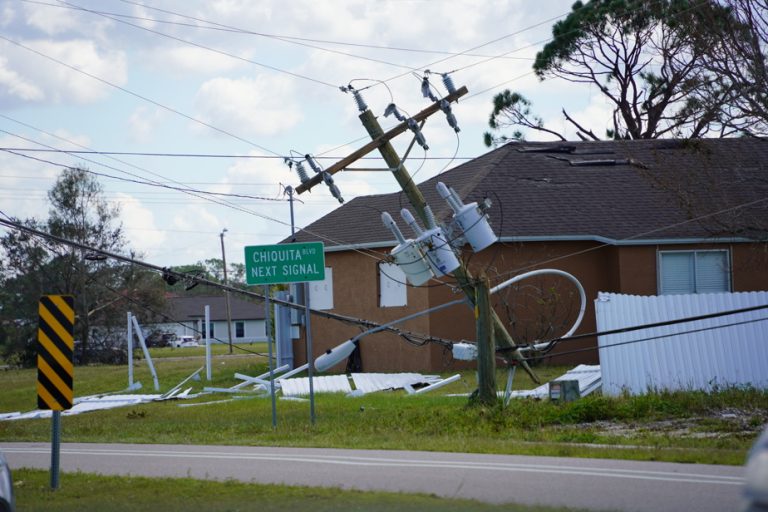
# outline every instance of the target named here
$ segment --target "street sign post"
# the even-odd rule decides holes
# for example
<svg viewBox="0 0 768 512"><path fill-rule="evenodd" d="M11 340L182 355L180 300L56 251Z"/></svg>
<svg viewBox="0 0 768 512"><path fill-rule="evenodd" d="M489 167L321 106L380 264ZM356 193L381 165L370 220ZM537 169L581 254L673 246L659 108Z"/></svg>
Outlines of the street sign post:
<svg viewBox="0 0 768 512"><path fill-rule="evenodd" d="M307 364L310 398L310 414L312 425L315 421L314 404L312 344L310 326L309 281L321 281L325 279L324 243L320 242L307 242L260 246L245 246L246 284L251 285L265 285L265 307L269 309L270 284L304 283L305 291L305 328L307 351ZM266 331L268 340L273 426L276 427L276 412L272 352L272 346L269 311L267 312Z"/></svg>
<svg viewBox="0 0 768 512"><path fill-rule="evenodd" d="M294 283L312 281L320 281L325 278L324 265L324 248L322 242L308 242L258 246L245 246L246 283L250 285Z"/></svg>
<svg viewBox="0 0 768 512"><path fill-rule="evenodd" d="M67 295L45 295L39 300L39 315L37 353L38 372L37 387L38 408L52 410L52 439L50 480L52 489L57 489L59 485L59 465L61 421L61 411L73 408L73 394L74 368L73 364L75 311L74 310L74 297Z"/></svg>

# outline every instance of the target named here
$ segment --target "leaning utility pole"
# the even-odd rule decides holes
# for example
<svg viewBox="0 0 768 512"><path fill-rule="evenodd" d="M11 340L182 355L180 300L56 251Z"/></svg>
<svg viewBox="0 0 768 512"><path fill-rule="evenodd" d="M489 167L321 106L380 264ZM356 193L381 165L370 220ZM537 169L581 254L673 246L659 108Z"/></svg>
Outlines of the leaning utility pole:
<svg viewBox="0 0 768 512"><path fill-rule="evenodd" d="M475 306L476 333L478 368L478 388L472 396L473 400L484 405L492 405L497 402L495 354L493 342L493 325L491 312L490 289L488 279L483 272L478 279L475 286L476 295Z"/></svg>
<svg viewBox="0 0 768 512"><path fill-rule="evenodd" d="M374 115L356 91L352 90L360 112L359 118L370 136L372 141L324 171L330 175L342 170L374 149L378 149L381 155L416 211L418 216L425 225L430 225L426 200L404 165L402 160L390 142L396 136L408 130L410 124L405 120L385 133ZM496 348L507 361L514 359L523 367L535 382L539 383L538 378L524 359L511 336L495 312L491 309L491 318L493 326L493 337ZM431 115L441 110L441 106L455 101L469 92L466 87L461 87L429 106L411 118L411 124L423 122ZM462 261L453 274L462 290L473 306L475 303L475 293L474 279ZM296 193L301 193L322 182L322 177L318 174L296 187Z"/></svg>
<svg viewBox="0 0 768 512"><path fill-rule="evenodd" d="M387 138L378 148L382 157L391 169L393 174L424 224L429 225L428 215L426 209L427 204L425 199L390 142ZM516 359L537 383L538 380L516 347L515 343L494 311L492 312L494 340L498 348L511 352L512 358ZM460 267L453 272L460 286L473 305L475 304L475 290L472 283L473 277L462 261ZM373 140L383 139L384 133L376 118L367 107L360 115L359 118ZM468 92L465 86L445 98L449 101L454 101ZM425 118L438 111L440 107L435 107ZM418 121L424 119L417 119L418 115L413 117ZM455 99L450 97L455 95Z"/></svg>

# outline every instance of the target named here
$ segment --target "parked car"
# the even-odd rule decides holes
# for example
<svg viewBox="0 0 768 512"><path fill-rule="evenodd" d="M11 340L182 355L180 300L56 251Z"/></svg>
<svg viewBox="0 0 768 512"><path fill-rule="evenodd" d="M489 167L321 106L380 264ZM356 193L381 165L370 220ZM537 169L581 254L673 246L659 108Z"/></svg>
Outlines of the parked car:
<svg viewBox="0 0 768 512"><path fill-rule="evenodd" d="M0 451L0 512L15 512L15 502L14 498L11 471L3 454Z"/></svg>
<svg viewBox="0 0 768 512"><path fill-rule="evenodd" d="M189 335L183 335L178 337L172 341L172 346L176 348L187 347L196 347L200 345L193 336Z"/></svg>
<svg viewBox="0 0 768 512"><path fill-rule="evenodd" d="M747 460L745 474L746 478L746 482L744 494L745 502L743 512L768 512L768 425L750 450Z"/></svg>

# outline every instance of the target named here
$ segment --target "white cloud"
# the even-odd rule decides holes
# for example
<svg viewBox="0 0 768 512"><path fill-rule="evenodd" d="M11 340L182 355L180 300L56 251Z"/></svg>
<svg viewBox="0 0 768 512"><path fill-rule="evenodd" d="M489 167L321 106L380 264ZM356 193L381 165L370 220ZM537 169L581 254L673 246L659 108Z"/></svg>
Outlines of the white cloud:
<svg viewBox="0 0 768 512"><path fill-rule="evenodd" d="M0 27L4 28L9 26L13 23L16 18L16 10L9 4L4 4L0 10Z"/></svg>
<svg viewBox="0 0 768 512"><path fill-rule="evenodd" d="M153 49L147 53L152 66L165 73L194 73L203 75L222 74L249 66L245 61L201 48L188 46L176 46L167 48ZM249 52L232 53L247 60Z"/></svg>
<svg viewBox="0 0 768 512"><path fill-rule="evenodd" d="M166 233L157 229L153 212L142 204L137 198L125 193L116 193L117 200L120 205L120 216L124 227L129 236L131 247L142 253L147 253L155 249L166 241L167 238Z"/></svg>
<svg viewBox="0 0 768 512"><path fill-rule="evenodd" d="M75 11L56 7L42 8L39 6L26 5L26 20L27 24L49 35L54 35L59 34L77 29L81 27L81 21Z"/></svg>
<svg viewBox="0 0 768 512"><path fill-rule="evenodd" d="M132 113L128 120L130 140L134 142L145 143L151 141L158 124L166 117L165 111L158 108L149 108L142 105Z"/></svg>
<svg viewBox="0 0 768 512"><path fill-rule="evenodd" d="M117 85L125 84L127 77L125 56L122 51L100 50L94 41L86 40L73 40L64 42L44 41L38 41L29 44L35 49L46 55L50 56L80 70ZM95 79L63 66L46 66L38 78L46 77L45 83L49 86L59 100L67 98L79 103L90 103L100 100L113 90Z"/></svg>
<svg viewBox="0 0 768 512"><path fill-rule="evenodd" d="M255 79L245 78L237 79L215 78L204 83L197 92L196 104L201 117L207 122L224 129L248 135L274 135L294 127L302 118L298 102L293 99L295 88L293 81L283 76L258 75Z"/></svg>
<svg viewBox="0 0 768 512"><path fill-rule="evenodd" d="M111 91L109 87L95 79L84 74L88 73L118 85L124 85L127 73L124 52L98 48L94 41L86 40L70 40L64 41L42 40L24 42L24 44L50 58L83 71L82 73L24 50L6 44L1 47L5 53L4 60L0 62L0 94L31 102L65 103L88 104L101 100Z"/></svg>
<svg viewBox="0 0 768 512"><path fill-rule="evenodd" d="M25 102L39 102L45 98L45 94L41 88L34 84L32 80L27 79L8 67L8 59L0 55L0 92L10 97L19 99Z"/></svg>

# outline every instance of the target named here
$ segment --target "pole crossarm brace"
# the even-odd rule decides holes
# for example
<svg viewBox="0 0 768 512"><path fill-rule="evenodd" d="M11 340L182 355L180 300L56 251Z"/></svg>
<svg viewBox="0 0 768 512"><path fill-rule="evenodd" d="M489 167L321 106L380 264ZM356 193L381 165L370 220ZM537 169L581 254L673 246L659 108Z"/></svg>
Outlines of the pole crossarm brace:
<svg viewBox="0 0 768 512"><path fill-rule="evenodd" d="M408 128L407 122L402 122L352 153L324 171L332 175L344 169L348 166L374 150L379 148L395 137L405 132ZM449 102L454 102L469 92L465 85L461 88L439 100L413 116L414 121L421 122L440 110L440 101L445 100ZM295 189L296 193L300 194L323 182L323 177L319 174L315 174L311 179L299 185Z"/></svg>

